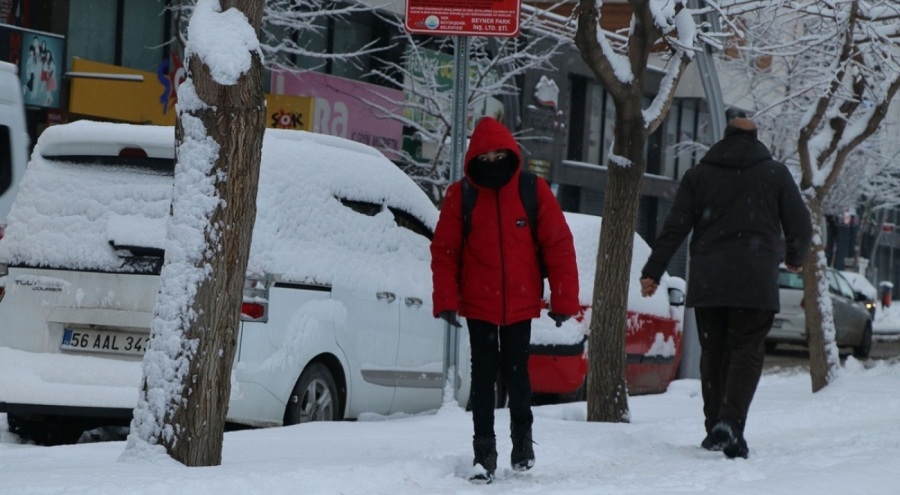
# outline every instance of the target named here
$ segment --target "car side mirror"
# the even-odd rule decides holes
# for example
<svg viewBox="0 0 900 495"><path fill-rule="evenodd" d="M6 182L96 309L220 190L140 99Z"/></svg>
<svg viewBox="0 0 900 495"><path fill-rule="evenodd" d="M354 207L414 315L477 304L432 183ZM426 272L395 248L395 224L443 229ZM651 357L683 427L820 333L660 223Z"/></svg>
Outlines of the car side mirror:
<svg viewBox="0 0 900 495"><path fill-rule="evenodd" d="M685 303L685 294L682 290L675 288L668 288L669 304L672 306L683 306Z"/></svg>

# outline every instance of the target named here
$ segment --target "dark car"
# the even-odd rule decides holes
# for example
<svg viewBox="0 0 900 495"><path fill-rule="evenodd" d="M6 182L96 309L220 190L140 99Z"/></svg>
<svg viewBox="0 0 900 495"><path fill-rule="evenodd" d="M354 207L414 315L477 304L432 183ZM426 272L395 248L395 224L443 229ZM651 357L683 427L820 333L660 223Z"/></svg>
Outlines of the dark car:
<svg viewBox="0 0 900 495"><path fill-rule="evenodd" d="M861 358L868 357L872 346L872 316L864 305L866 297L855 292L849 282L836 270L828 268L826 274L833 311L836 334L836 342L839 347L851 347L855 356ZM766 339L767 350L773 350L780 343L807 345L808 341L805 318L803 286L803 276L799 273L794 273L782 268L779 273L779 282L781 305L781 311L776 314L773 327Z"/></svg>

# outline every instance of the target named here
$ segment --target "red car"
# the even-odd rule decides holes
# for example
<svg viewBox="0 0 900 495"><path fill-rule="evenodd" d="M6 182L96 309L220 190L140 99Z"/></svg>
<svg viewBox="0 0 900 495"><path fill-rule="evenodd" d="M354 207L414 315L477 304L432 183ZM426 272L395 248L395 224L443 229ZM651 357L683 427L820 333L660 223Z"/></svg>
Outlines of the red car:
<svg viewBox="0 0 900 495"><path fill-rule="evenodd" d="M555 397L562 400L583 400L588 363L588 339L596 255L599 241L601 217L566 212L566 217L574 237L579 272L582 313L557 328L552 320L545 316L533 323L529 368L533 393ZM650 253L650 248L640 236L635 234L629 293L626 345L627 360L626 377L629 394L634 395L664 392L675 377L682 354L682 334L684 283L682 279L665 275L660 283L660 288L654 296L645 298L640 295L640 271Z"/></svg>

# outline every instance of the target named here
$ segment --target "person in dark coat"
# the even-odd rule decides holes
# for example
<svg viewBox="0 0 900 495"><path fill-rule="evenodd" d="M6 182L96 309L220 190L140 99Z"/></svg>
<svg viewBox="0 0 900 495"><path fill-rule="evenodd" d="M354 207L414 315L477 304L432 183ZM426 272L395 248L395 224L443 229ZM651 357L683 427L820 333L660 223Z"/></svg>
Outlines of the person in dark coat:
<svg viewBox="0 0 900 495"><path fill-rule="evenodd" d="M714 145L697 165L686 172L679 186L673 207L642 271L642 292L645 297L653 294L672 256L692 230L686 306L694 308L701 347L701 383L707 436L700 445L709 450L722 450L728 458L747 457L750 452L743 435L748 411L762 371L765 339L780 308L778 282L779 263L783 262L790 271L799 272L809 249L812 228L809 212L791 175L784 165L772 159L770 151L757 138L755 123L745 117L730 121L723 139Z"/></svg>
<svg viewBox="0 0 900 495"><path fill-rule="evenodd" d="M464 162L464 179L449 185L431 245L433 281L433 314L459 328L458 314L467 319L471 351L471 405L474 427L473 445L475 454L473 465L480 465L485 471L475 470L471 480L475 482L491 482L496 466L496 444L494 428L495 384L499 370L508 392L512 442L511 463L514 470L527 470L533 466L531 391L527 365L528 361L532 319L541 316L543 283L538 252L520 193L521 152L511 133L494 118L482 118L473 132ZM546 182L540 178L537 182L537 240L548 275L550 290L550 315L558 326L579 312L578 279L573 238L560 207ZM468 235L463 235L462 180L478 190L471 212Z"/></svg>

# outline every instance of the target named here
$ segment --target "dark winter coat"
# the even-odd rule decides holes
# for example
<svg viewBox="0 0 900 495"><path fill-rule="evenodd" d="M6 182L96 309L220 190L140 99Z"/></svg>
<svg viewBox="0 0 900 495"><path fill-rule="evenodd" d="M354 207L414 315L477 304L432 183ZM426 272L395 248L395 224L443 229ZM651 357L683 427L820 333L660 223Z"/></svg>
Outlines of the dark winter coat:
<svg viewBox="0 0 900 495"><path fill-rule="evenodd" d="M679 187L673 207L653 248L653 252L643 269L643 276L659 281L674 253L692 229L686 306L691 307L739 307L779 311L778 266L781 261L794 266L801 266L808 251L811 238L811 224L809 212L791 175L785 165L773 160L768 149L752 135L740 131L727 136L712 147L697 166L687 171Z"/></svg>
<svg viewBox="0 0 900 495"><path fill-rule="evenodd" d="M431 246L433 281L433 310L435 316L446 310L454 310L464 317L505 325L541 316L543 284L535 245L519 193L519 180L521 157L519 147L511 133L496 120L486 117L480 121L473 133L465 158L464 175L478 190L477 199L471 213L470 230L464 242L462 211L462 187L459 181L449 185ZM540 178L537 182L537 235L548 273L552 310L560 314L575 315L579 312L578 276L572 235L561 210L547 183ZM503 149L513 152L507 161L473 165L473 159L480 154ZM500 171L500 188L484 186L497 178Z"/></svg>

